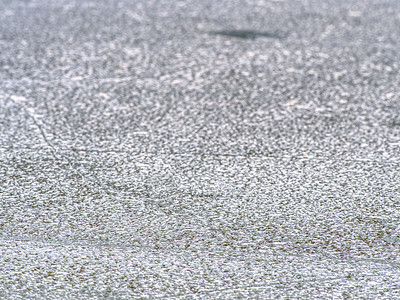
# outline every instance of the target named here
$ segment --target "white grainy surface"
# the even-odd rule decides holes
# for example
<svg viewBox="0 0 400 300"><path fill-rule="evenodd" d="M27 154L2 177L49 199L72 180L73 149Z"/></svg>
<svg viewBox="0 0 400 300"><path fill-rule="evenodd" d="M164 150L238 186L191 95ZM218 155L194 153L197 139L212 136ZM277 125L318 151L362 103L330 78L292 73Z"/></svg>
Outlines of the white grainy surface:
<svg viewBox="0 0 400 300"><path fill-rule="evenodd" d="M399 49L400 1L362 1L111 1L0 1L0 299L103 299L160 298L183 299L298 298L305 299L344 298L391 299L400 298L400 95Z"/></svg>

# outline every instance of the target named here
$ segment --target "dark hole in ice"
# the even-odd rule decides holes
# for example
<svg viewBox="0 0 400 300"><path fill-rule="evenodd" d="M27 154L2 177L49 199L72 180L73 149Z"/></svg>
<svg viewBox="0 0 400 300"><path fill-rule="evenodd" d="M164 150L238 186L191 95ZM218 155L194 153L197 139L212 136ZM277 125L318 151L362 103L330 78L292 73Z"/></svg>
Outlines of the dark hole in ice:
<svg viewBox="0 0 400 300"><path fill-rule="evenodd" d="M220 31L211 31L210 34L219 35L238 38L245 39L255 39L261 37L268 38L272 38L279 39L284 37L283 35L271 32L256 31L250 30L224 30Z"/></svg>

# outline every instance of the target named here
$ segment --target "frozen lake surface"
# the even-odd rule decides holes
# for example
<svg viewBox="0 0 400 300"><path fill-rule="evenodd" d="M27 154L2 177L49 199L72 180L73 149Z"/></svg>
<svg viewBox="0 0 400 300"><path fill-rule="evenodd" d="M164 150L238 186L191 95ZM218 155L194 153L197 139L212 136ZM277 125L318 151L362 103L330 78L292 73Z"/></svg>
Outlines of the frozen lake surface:
<svg viewBox="0 0 400 300"><path fill-rule="evenodd" d="M195 1L10 1L0 0L0 216L0 299L169 298L173 299L292 298L400 298L400 86L399 49L400 1L287 1L283 0Z"/></svg>

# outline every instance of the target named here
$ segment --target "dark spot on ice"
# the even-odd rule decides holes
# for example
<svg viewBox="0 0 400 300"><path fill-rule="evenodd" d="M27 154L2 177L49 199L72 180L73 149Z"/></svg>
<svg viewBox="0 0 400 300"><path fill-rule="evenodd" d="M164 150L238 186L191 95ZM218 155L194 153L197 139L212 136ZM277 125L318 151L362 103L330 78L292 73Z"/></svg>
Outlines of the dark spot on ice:
<svg viewBox="0 0 400 300"><path fill-rule="evenodd" d="M284 37L283 35L275 33L270 32L266 32L249 30L223 30L221 31L211 31L210 34L217 35L239 38L244 39L254 39L262 37L266 38L270 38L279 39Z"/></svg>

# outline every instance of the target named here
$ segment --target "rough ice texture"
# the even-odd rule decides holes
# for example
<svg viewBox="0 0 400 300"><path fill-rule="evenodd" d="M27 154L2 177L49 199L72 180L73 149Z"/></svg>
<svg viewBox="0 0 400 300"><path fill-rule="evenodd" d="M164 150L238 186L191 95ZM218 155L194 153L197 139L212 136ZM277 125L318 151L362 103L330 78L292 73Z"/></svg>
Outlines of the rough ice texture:
<svg viewBox="0 0 400 300"><path fill-rule="evenodd" d="M400 138L399 1L190 1L0 1L0 133L0 298L173 298L400 298L400 265Z"/></svg>

